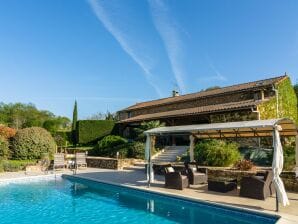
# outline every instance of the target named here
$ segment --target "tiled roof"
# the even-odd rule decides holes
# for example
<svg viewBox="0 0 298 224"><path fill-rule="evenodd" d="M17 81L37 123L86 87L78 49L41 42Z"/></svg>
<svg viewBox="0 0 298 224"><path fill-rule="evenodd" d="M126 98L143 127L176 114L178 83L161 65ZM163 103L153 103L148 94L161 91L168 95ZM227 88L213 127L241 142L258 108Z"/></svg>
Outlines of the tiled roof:
<svg viewBox="0 0 298 224"><path fill-rule="evenodd" d="M191 115L208 113L213 112L218 112L228 110L233 110L249 108L256 106L262 102L263 101L248 100L246 101L236 102L221 104L211 105L199 107L175 110L170 111L147 114L140 115L123 120L118 123L123 123L140 121L156 119L167 117L177 117Z"/></svg>
<svg viewBox="0 0 298 224"><path fill-rule="evenodd" d="M205 97L227 93L242 91L250 89L257 89L277 83L282 80L288 77L287 75L283 75L285 76L281 76L268 79L251 82L235 85L221 88L212 90L198 92L196 93L189 94L173 97L164 98L156 100L139 103L138 103L127 108L122 111L126 111L133 110L148 107L177 102L191 100L197 98Z"/></svg>

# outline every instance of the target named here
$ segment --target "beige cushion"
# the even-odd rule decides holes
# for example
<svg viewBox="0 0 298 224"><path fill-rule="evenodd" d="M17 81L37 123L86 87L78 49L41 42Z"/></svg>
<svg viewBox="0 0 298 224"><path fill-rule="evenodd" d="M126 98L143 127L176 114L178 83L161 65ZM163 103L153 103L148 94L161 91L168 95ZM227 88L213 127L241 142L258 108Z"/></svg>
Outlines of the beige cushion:
<svg viewBox="0 0 298 224"><path fill-rule="evenodd" d="M174 167L167 167L167 171L170 173L174 172L176 171L172 168Z"/></svg>

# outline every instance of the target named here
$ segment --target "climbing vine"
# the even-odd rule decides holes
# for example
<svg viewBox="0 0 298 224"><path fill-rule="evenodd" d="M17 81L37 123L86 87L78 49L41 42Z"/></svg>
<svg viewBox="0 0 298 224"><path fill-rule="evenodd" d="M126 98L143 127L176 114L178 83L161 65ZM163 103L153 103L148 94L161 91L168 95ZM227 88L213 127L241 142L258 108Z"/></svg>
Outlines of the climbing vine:
<svg viewBox="0 0 298 224"><path fill-rule="evenodd" d="M283 117L289 118L297 122L297 100L295 92L293 87L289 78L288 78L277 84L277 88L278 92L278 115L277 112L277 98L275 97L263 103L258 106L259 112L260 110L261 119L272 119L278 117L280 118Z"/></svg>

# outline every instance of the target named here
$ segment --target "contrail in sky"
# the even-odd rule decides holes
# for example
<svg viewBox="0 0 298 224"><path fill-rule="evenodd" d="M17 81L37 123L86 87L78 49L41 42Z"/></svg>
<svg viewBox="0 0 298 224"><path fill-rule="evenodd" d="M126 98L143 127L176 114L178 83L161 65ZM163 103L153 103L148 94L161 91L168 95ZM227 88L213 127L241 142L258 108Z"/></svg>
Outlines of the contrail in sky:
<svg viewBox="0 0 298 224"><path fill-rule="evenodd" d="M148 63L140 57L134 48L134 41L129 39L127 35L123 32L112 22L110 17L106 10L104 8L100 3L99 1L95 0L88 0L89 3L96 16L103 25L117 41L121 47L133 60L143 71L146 79L149 84L153 87L157 94L158 94L160 98L162 95L161 91L157 85L153 80L153 74L151 73L151 69Z"/></svg>
<svg viewBox="0 0 298 224"><path fill-rule="evenodd" d="M185 75L182 64L183 56L183 43L181 39L178 26L174 19L170 14L169 9L163 1L157 0L148 0L151 9L151 13L153 20L154 24L162 39L166 49L175 78L180 91L185 92L186 88L184 81Z"/></svg>

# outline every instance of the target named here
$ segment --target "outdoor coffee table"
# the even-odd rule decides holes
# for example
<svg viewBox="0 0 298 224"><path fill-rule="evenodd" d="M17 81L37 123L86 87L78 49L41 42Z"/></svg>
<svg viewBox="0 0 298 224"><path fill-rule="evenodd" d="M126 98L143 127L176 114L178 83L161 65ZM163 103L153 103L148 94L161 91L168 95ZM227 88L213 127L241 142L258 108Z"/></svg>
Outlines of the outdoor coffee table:
<svg viewBox="0 0 298 224"><path fill-rule="evenodd" d="M229 191L231 191L237 188L237 179L229 178L210 178L212 179L208 179L208 190L213 191L225 193Z"/></svg>

